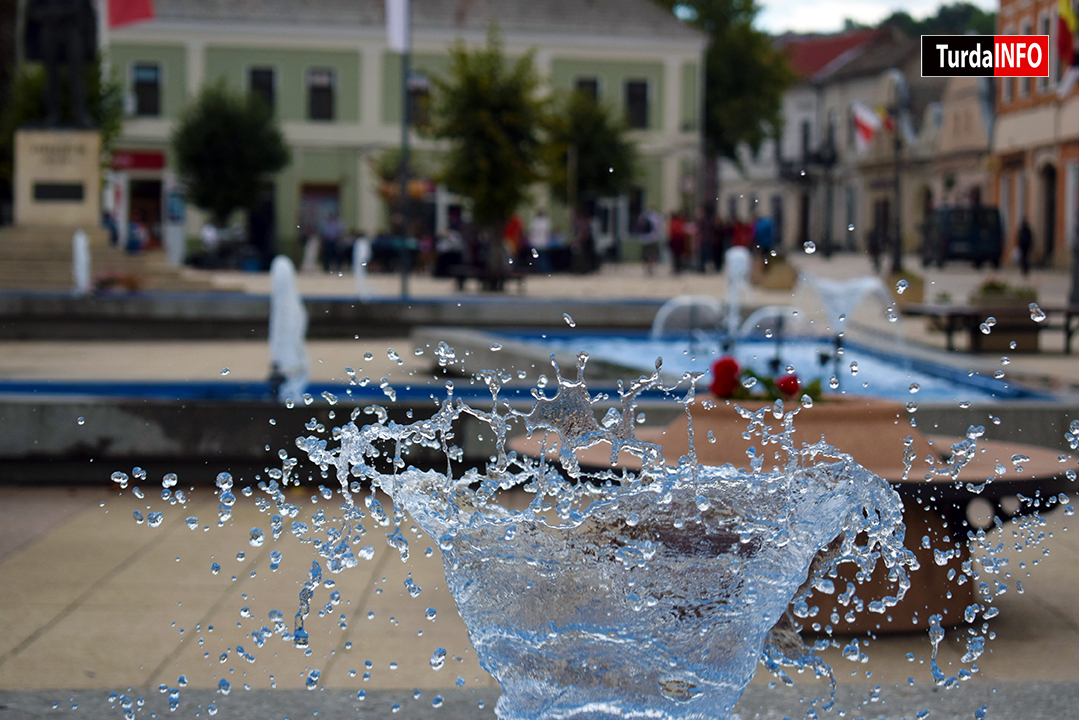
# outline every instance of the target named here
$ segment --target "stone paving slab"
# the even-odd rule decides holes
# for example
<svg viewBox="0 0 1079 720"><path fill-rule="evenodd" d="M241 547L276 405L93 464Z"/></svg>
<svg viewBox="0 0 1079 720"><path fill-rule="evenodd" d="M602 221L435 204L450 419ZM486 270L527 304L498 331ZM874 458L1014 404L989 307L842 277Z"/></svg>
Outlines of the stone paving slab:
<svg viewBox="0 0 1079 720"><path fill-rule="evenodd" d="M334 719L360 717L370 720L479 720L496 717L497 689L463 690L455 688L436 692L421 692L417 698L413 692L386 690L368 691L361 701L353 690L280 690L276 691L232 689L227 696L208 690L180 690L176 711L170 711L166 694L154 692L124 692L136 709L135 717L206 717L211 704L219 716L233 720L268 720L322 717ZM1031 683L968 684L947 690L930 685L910 686L839 685L833 710L817 710L819 717L873 720L912 720L925 710L931 720L972 720L984 706L986 720L1073 720L1079 717L1079 682ZM108 692L80 690L0 691L0 720L39 720L68 717L89 720L111 720L122 716L120 697L110 703ZM811 695L799 688L750 686L735 709L737 720L780 720L801 717L816 703L817 709L830 698L825 688L822 696Z"/></svg>

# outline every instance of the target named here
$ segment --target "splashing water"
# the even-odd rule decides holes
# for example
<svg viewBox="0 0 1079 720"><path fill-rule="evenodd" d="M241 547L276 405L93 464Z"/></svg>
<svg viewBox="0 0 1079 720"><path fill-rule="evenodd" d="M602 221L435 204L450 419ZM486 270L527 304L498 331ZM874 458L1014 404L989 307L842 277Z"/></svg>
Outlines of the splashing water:
<svg viewBox="0 0 1079 720"><path fill-rule="evenodd" d="M471 407L449 394L432 417L403 426L388 421L384 412L370 425L351 423L333 430L337 448L313 434L296 442L321 469L336 472L345 501L343 527L333 529L316 550L331 573L358 564L350 545L364 515L353 499L353 478L364 478L389 495L395 505L388 513L372 493L363 502L374 521L388 529L387 541L407 559L410 548L399 527L406 510L425 533L438 540L448 584L483 667L500 682L503 692L496 711L502 720L534 720L582 714L591 717L728 718L759 662L785 680L784 666L830 677L830 668L803 645L788 609L840 563L854 563L865 578L880 559L889 570L895 594L865 604L881 614L903 597L915 556L903 547L902 503L888 484L822 441L796 448L791 436L798 407L785 413L782 403L754 412L739 410L765 445L777 445L783 465L766 471L760 456L749 471L698 465L690 437L690 454L669 466L658 447L635 438L636 397L645 390L678 391L663 385L658 372L619 387L619 406L599 423L584 379L585 355L580 356L575 380L564 379L555 365L557 392L551 397L538 392L529 413L516 412L499 399L500 379L496 373L481 374L494 398L489 411ZM454 423L466 415L487 424L495 434L497 450L483 473L474 468L455 478L450 463ZM557 462L521 457L506 450L506 429L516 422L547 439L557 438ZM641 458L640 473L584 472L575 452L602 442L610 444L612 464L624 453ZM292 639L303 648L311 642L303 624L323 575L316 560L301 593ZM405 455L414 446L441 449L448 460L445 473L406 466ZM526 511L512 511L495 502L497 493L519 487L533 494ZM683 402L687 410L693 399L691 375ZM391 472L376 468L389 455Z"/></svg>

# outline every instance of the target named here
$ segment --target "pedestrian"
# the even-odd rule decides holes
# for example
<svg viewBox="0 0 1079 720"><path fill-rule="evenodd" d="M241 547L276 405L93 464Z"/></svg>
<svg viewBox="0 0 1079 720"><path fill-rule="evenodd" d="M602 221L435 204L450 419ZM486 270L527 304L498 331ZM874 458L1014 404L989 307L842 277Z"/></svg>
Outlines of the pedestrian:
<svg viewBox="0 0 1079 720"><path fill-rule="evenodd" d="M344 227L337 213L332 211L319 229L321 244L322 264L324 272L330 273L331 269L340 270L340 260L339 247L344 231Z"/></svg>
<svg viewBox="0 0 1079 720"><path fill-rule="evenodd" d="M1018 235L1017 245L1020 267L1024 276L1029 275L1031 250L1033 246L1033 233L1025 216L1022 220Z"/></svg>
<svg viewBox="0 0 1079 720"><path fill-rule="evenodd" d="M671 253L673 274L678 274L682 271L688 244L688 235L686 231L685 223L680 213L673 212L670 217L668 227L668 243Z"/></svg>
<svg viewBox="0 0 1079 720"><path fill-rule="evenodd" d="M655 267L658 262L663 231L663 223L662 216L656 211L650 208L639 216L636 229L647 276L653 275Z"/></svg>

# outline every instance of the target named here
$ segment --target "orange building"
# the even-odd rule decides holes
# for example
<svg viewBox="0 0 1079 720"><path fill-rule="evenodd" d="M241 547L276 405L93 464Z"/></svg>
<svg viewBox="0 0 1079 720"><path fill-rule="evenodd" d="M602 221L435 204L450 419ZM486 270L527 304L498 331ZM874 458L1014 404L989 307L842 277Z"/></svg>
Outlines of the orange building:
<svg viewBox="0 0 1079 720"><path fill-rule="evenodd" d="M1079 83L1067 83L1069 69L1059 52L1061 31L1068 26L1060 21L1061 0L1001 0L996 33L1008 35L1050 35L1050 72L1048 78L1001 78L997 80L996 115L993 136L993 190L1004 221L1007 258L1011 255L1022 220L1027 220L1033 232L1032 260L1036 263L1061 267L1069 264L1073 250L1079 242Z"/></svg>

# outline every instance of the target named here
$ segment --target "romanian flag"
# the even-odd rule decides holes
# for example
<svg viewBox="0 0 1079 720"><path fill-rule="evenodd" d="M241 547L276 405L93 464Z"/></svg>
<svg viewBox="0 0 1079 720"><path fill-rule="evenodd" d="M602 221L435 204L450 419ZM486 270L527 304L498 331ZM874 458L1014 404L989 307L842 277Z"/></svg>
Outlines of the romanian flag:
<svg viewBox="0 0 1079 720"><path fill-rule="evenodd" d="M114 29L141 22L152 20L155 16L152 0L108 0L107 4L108 18L108 25L110 29Z"/></svg>
<svg viewBox="0 0 1079 720"><path fill-rule="evenodd" d="M1075 59L1076 48L1075 43L1075 36L1079 29L1079 19L1071 4L1071 0L1059 0L1058 7L1058 51L1061 64L1065 67L1071 66Z"/></svg>
<svg viewBox="0 0 1079 720"><path fill-rule="evenodd" d="M881 120L881 123L884 129L888 132L895 132L895 122L893 117L889 112L885 106L879 106L875 109Z"/></svg>

